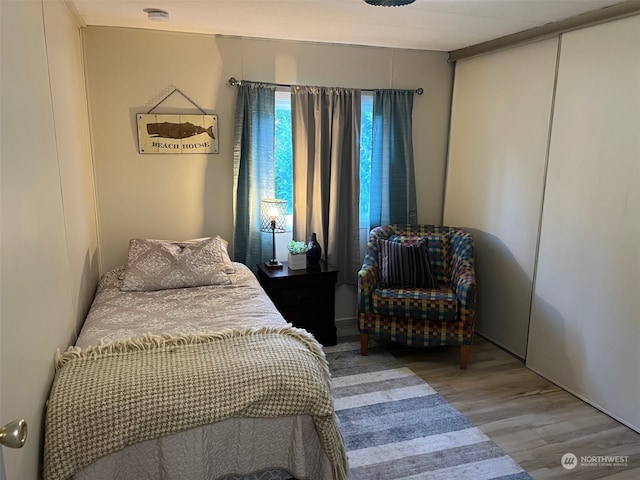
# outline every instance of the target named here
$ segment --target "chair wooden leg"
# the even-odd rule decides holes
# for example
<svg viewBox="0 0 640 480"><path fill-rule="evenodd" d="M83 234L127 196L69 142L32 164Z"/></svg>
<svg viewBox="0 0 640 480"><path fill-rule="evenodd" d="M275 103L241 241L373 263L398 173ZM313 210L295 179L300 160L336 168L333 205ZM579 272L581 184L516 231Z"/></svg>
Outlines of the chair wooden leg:
<svg viewBox="0 0 640 480"><path fill-rule="evenodd" d="M361 356L367 356L368 354L368 334L366 333L360 333L361 354Z"/></svg>
<svg viewBox="0 0 640 480"><path fill-rule="evenodd" d="M470 345L461 345L460 348L460 369L465 370L466 370L469 356L470 349Z"/></svg>

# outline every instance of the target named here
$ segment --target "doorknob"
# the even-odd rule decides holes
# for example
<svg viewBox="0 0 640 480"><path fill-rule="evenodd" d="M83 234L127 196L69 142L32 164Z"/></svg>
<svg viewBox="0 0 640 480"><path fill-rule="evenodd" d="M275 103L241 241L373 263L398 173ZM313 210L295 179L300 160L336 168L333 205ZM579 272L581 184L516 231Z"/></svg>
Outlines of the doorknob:
<svg viewBox="0 0 640 480"><path fill-rule="evenodd" d="M19 448L23 446L27 437L27 422L23 419L18 419L7 424L0 428L0 444L12 448Z"/></svg>

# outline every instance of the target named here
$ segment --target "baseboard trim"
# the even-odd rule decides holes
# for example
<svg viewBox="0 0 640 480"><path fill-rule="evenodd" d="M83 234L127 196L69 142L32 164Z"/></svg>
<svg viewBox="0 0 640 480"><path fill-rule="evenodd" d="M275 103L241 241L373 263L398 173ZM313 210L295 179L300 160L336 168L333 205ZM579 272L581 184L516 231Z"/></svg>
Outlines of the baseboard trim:
<svg viewBox="0 0 640 480"><path fill-rule="evenodd" d="M342 318L336 318L335 320L336 324L339 323L351 323L356 324L357 322L357 317L344 317Z"/></svg>
<svg viewBox="0 0 640 480"><path fill-rule="evenodd" d="M526 364L525 363L526 368L539 375L555 385L588 404L605 414L627 427L639 433L640 433L640 426L634 425L623 419L582 395L565 386L551 377Z"/></svg>
<svg viewBox="0 0 640 480"><path fill-rule="evenodd" d="M525 359L526 358L515 352L510 348L488 335L476 330L474 334L482 337L500 348L505 351L522 361L525 362Z"/></svg>

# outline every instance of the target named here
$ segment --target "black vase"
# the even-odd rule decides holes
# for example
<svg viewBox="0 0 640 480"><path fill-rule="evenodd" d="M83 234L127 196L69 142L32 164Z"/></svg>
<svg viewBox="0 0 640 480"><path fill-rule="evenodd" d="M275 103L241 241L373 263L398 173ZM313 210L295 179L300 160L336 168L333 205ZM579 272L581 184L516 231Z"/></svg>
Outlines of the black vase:
<svg viewBox="0 0 640 480"><path fill-rule="evenodd" d="M320 244L317 241L316 233L312 233L309 242L310 246L311 245L308 249L306 253L308 265L317 265L321 257L322 251Z"/></svg>

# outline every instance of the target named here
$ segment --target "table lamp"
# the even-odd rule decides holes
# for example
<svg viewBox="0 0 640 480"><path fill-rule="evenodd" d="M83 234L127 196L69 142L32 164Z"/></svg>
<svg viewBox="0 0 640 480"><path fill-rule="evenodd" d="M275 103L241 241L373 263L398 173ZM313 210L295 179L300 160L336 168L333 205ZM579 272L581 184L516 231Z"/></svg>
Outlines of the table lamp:
<svg viewBox="0 0 640 480"><path fill-rule="evenodd" d="M260 232L272 233L272 257L270 261L265 262L265 268L279 269L283 268L283 264L276 260L275 233L285 233L286 227L285 215L287 206L287 200L271 198L261 199L261 225Z"/></svg>

